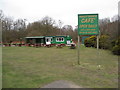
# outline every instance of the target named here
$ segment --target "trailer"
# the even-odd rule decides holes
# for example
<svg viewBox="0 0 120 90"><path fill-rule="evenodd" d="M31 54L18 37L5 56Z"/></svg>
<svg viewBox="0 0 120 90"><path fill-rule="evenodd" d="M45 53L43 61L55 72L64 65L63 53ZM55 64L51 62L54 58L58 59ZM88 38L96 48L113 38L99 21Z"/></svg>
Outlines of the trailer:
<svg viewBox="0 0 120 90"><path fill-rule="evenodd" d="M71 36L67 35L61 35L59 36L37 36L25 37L26 44L33 44L46 45L54 45L52 44L57 45L57 44L70 45L72 43L72 39Z"/></svg>

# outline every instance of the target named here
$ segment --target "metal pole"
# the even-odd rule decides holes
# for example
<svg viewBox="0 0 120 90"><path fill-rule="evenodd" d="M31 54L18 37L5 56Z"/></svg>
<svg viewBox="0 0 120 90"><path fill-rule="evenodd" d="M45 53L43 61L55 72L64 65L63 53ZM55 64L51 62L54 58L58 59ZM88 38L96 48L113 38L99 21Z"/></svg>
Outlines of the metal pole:
<svg viewBox="0 0 120 90"><path fill-rule="evenodd" d="M78 65L80 65L80 60L79 62L80 57L79 56L80 52L79 48L80 50L80 36L78 34Z"/></svg>

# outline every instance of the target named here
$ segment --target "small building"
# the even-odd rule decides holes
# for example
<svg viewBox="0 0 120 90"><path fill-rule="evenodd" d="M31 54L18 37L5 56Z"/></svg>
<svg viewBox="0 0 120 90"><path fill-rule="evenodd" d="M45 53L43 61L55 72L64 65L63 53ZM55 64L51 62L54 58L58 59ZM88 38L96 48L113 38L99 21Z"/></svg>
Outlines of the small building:
<svg viewBox="0 0 120 90"><path fill-rule="evenodd" d="M25 39L26 43L33 44L67 44L68 45L72 43L72 38L68 35L62 35L60 36L37 36L25 37Z"/></svg>

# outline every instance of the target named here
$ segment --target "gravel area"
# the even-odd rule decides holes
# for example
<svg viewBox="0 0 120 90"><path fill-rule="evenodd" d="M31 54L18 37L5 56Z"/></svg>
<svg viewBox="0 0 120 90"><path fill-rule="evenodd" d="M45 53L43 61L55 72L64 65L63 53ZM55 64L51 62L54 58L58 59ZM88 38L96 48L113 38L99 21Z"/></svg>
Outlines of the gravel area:
<svg viewBox="0 0 120 90"><path fill-rule="evenodd" d="M74 84L73 82L62 80L58 80L60 81L55 81L42 87L43 88L83 88L79 86Z"/></svg>

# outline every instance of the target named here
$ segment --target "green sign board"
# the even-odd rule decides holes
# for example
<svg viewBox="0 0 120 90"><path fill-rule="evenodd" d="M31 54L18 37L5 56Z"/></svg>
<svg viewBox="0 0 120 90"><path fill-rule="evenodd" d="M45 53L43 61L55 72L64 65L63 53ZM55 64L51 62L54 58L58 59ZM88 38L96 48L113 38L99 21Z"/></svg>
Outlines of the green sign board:
<svg viewBox="0 0 120 90"><path fill-rule="evenodd" d="M81 35L98 35L99 33L98 20L98 14L78 14L78 34Z"/></svg>

